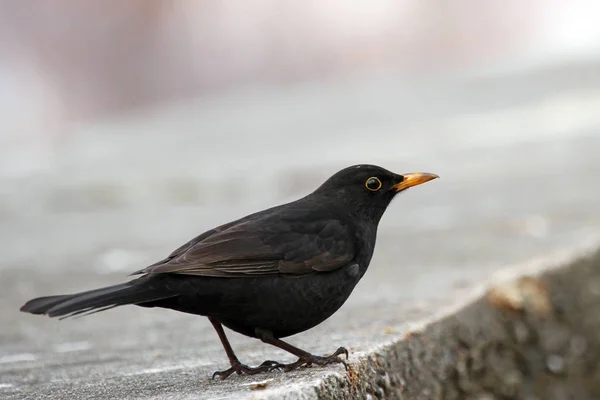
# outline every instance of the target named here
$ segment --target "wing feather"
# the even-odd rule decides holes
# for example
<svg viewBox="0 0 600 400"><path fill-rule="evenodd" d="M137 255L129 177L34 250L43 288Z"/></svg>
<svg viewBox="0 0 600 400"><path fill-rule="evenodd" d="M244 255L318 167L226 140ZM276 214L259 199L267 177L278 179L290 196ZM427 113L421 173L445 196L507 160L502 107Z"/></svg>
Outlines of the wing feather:
<svg viewBox="0 0 600 400"><path fill-rule="evenodd" d="M169 257L136 273L154 274L171 273L213 277L241 277L282 274L302 275L310 273L332 271L349 263L354 257L354 245L349 227L338 220L332 219L317 220L312 222L293 223L282 221L276 223L268 218L241 220L216 228L201 235L175 250Z"/></svg>

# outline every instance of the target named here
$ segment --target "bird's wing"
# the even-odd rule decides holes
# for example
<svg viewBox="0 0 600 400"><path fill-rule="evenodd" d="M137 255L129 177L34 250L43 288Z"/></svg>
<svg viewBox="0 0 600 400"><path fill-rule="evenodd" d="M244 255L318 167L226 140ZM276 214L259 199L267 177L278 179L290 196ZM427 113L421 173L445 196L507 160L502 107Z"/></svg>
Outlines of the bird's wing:
<svg viewBox="0 0 600 400"><path fill-rule="evenodd" d="M270 223L269 218L265 220L243 220L225 225L203 234L176 250L167 258L136 273L172 273L216 277L241 277L283 274L301 275L321 271L330 271L341 267L351 261L355 255L353 238L347 225L337 220L321 220L309 222Z"/></svg>

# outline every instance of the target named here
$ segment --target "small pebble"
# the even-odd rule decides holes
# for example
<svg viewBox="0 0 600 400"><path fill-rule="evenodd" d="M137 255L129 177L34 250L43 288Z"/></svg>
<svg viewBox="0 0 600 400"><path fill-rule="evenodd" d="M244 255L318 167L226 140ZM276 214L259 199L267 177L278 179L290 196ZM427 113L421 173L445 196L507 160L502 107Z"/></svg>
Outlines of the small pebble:
<svg viewBox="0 0 600 400"><path fill-rule="evenodd" d="M252 384L249 386L250 390L263 390L267 388L268 384L268 382L262 382L258 383Z"/></svg>
<svg viewBox="0 0 600 400"><path fill-rule="evenodd" d="M551 355L547 357L546 364L549 371L555 374L559 374L563 373L565 368L565 364L564 360L561 356L555 355Z"/></svg>

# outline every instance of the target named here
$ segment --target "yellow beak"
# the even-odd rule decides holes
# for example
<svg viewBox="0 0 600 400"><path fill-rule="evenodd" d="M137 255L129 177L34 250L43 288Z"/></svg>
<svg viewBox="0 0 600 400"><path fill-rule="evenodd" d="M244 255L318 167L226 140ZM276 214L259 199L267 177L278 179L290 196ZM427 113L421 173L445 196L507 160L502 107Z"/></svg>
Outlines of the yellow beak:
<svg viewBox="0 0 600 400"><path fill-rule="evenodd" d="M404 180L397 184L392 186L391 189L397 192L425 183L434 179L439 178L439 176L434 174L428 173L418 172L420 173L415 173L403 174Z"/></svg>

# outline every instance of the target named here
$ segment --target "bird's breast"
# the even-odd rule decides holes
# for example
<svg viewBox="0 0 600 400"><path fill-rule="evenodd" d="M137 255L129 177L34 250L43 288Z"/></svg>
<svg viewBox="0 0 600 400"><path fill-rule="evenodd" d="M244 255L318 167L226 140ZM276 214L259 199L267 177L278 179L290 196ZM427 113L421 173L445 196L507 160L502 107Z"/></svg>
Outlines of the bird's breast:
<svg viewBox="0 0 600 400"><path fill-rule="evenodd" d="M199 314L217 317L225 325L232 329L249 336L255 336L254 330L258 328L271 331L277 337L289 336L309 329L324 321L336 312L348 298L361 277L361 269L358 263L353 262L332 272L321 272L300 276L281 276L223 279L216 278L202 281L208 293L199 293L195 304L200 304L203 298L211 303L202 305L203 311ZM217 294L220 285L227 286L222 288L222 295Z"/></svg>

